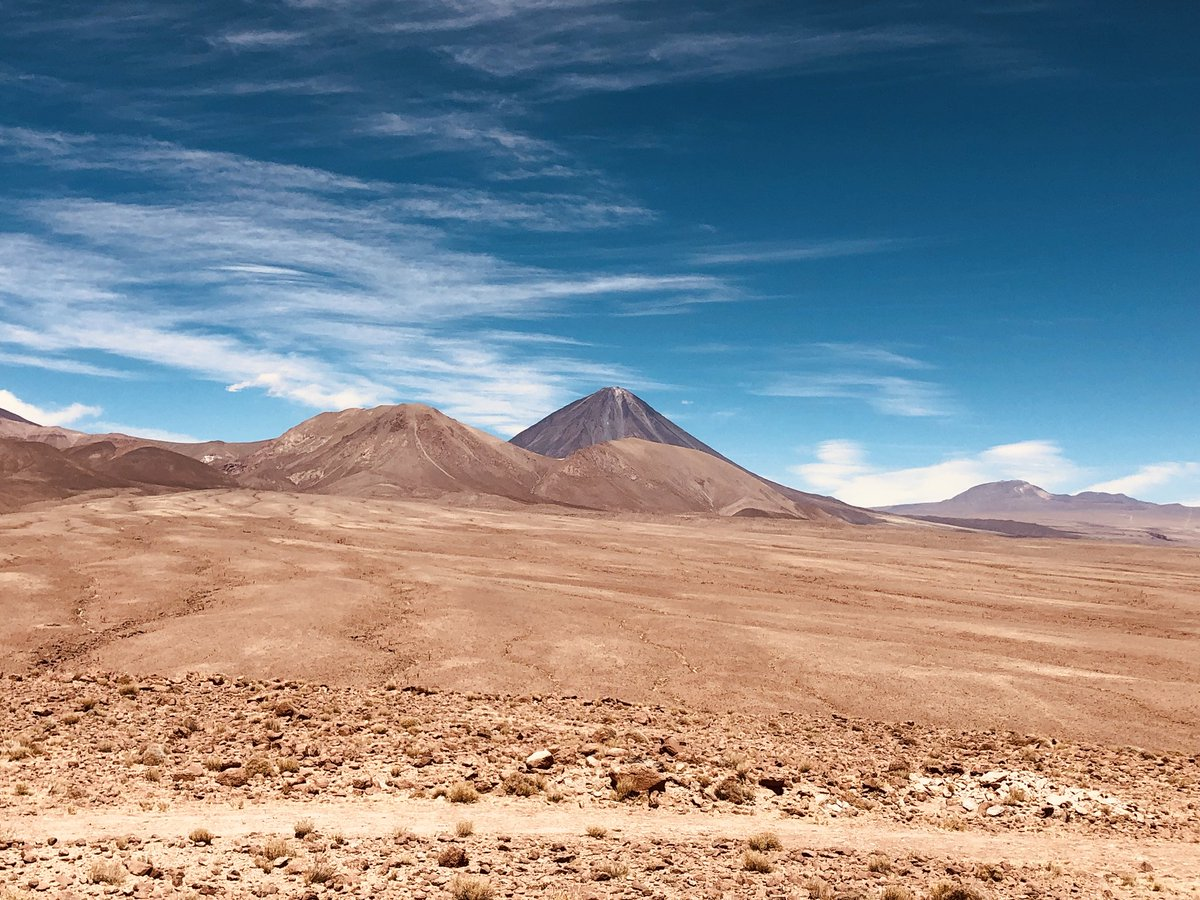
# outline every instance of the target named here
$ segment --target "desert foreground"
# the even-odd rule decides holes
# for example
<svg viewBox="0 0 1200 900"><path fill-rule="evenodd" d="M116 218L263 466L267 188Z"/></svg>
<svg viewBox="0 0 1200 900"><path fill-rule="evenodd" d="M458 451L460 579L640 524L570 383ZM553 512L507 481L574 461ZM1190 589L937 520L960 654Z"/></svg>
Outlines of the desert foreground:
<svg viewBox="0 0 1200 900"><path fill-rule="evenodd" d="M1200 555L1194 549L996 537L930 527L576 512L506 503L434 503L223 490L155 496L108 496L0 516L0 741L0 897L40 896L679 897L955 898L1200 896Z"/></svg>

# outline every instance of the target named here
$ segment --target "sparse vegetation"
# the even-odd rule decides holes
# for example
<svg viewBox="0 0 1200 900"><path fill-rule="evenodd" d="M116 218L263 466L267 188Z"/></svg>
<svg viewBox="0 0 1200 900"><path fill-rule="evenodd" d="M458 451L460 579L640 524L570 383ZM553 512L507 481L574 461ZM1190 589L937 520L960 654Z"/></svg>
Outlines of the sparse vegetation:
<svg viewBox="0 0 1200 900"><path fill-rule="evenodd" d="M629 869L627 865L614 860L604 860L593 865L592 870L592 876L594 880L616 880L624 878L629 874Z"/></svg>
<svg viewBox="0 0 1200 900"><path fill-rule="evenodd" d="M120 885L124 882L127 872L124 866L115 860L97 860L91 864L88 873L88 879L90 883L95 884Z"/></svg>
<svg viewBox="0 0 1200 900"><path fill-rule="evenodd" d="M881 894L881 900L915 900L914 895L908 888L898 885L885 885Z"/></svg>
<svg viewBox="0 0 1200 900"><path fill-rule="evenodd" d="M495 891L490 881L484 877L469 875L459 875L452 879L449 886L450 893L454 900L491 900L495 895Z"/></svg>
<svg viewBox="0 0 1200 900"><path fill-rule="evenodd" d="M437 860L439 867L450 868L458 868L465 867L469 861L466 853L461 846L453 845L444 848L438 855Z"/></svg>
<svg viewBox="0 0 1200 900"><path fill-rule="evenodd" d="M300 819L294 825L293 832L296 838L303 839L314 833L315 829L313 821L309 819Z"/></svg>
<svg viewBox="0 0 1200 900"><path fill-rule="evenodd" d="M968 886L946 881L942 881L934 885L930 892L930 900L983 900L983 895L978 891Z"/></svg>
<svg viewBox="0 0 1200 900"><path fill-rule="evenodd" d="M316 856L304 876L305 885L325 884L333 880L337 871L324 855Z"/></svg>
<svg viewBox="0 0 1200 900"><path fill-rule="evenodd" d="M835 896L834 890L828 882L821 878L817 877L808 879L805 883L805 889L807 890L810 900L832 900Z"/></svg>
<svg viewBox="0 0 1200 900"><path fill-rule="evenodd" d="M867 866L869 872L881 874L887 874L891 872L893 867L891 860L887 856L877 853L868 857Z"/></svg>
<svg viewBox="0 0 1200 900"><path fill-rule="evenodd" d="M764 874L768 874L773 871L773 866L770 859L765 853L754 850L746 850L743 856L743 868L748 871Z"/></svg>
<svg viewBox="0 0 1200 900"><path fill-rule="evenodd" d="M751 836L748 840L749 847L753 850L762 852L782 849L782 843L778 837L774 832L766 831Z"/></svg>
<svg viewBox="0 0 1200 900"><path fill-rule="evenodd" d="M195 828L189 835L189 839L193 844L200 845L211 845L215 837L212 832L205 828Z"/></svg>
<svg viewBox="0 0 1200 900"><path fill-rule="evenodd" d="M545 778L537 777L524 773L513 773L506 777L502 785L502 791L507 794L525 797L532 796L544 790L545 786Z"/></svg>
<svg viewBox="0 0 1200 900"><path fill-rule="evenodd" d="M476 788L469 781L462 781L454 784L447 790L445 795L448 800L453 803L476 803L479 799L479 794Z"/></svg>
<svg viewBox="0 0 1200 900"><path fill-rule="evenodd" d="M463 838L471 836L474 832L474 825L472 821L468 820L461 820L455 824L455 832L458 837Z"/></svg>
<svg viewBox="0 0 1200 900"><path fill-rule="evenodd" d="M586 827L586 834L593 838L600 839L606 837L608 833L608 829L603 826L593 824Z"/></svg>

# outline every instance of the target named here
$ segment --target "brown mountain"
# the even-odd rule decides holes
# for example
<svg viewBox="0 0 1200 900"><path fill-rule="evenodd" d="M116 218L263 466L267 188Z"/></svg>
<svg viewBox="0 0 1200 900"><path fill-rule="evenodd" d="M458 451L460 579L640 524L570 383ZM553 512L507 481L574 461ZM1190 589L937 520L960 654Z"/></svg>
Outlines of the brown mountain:
<svg viewBox="0 0 1200 900"><path fill-rule="evenodd" d="M434 497L449 493L486 494L533 502L535 486L550 462L458 422L427 406L412 404L324 413L309 419L262 446L237 463L238 478L245 483L324 493L370 496Z"/></svg>
<svg viewBox="0 0 1200 900"><path fill-rule="evenodd" d="M742 467L684 430L632 392L620 387L607 387L569 404L512 438L511 443L546 456L562 459L582 449L608 441L632 438L699 451L731 465L791 503L797 515L807 518L832 517L856 524L876 523L880 519L869 511L854 507L830 497L803 492L764 478Z"/></svg>
<svg viewBox="0 0 1200 900"><path fill-rule="evenodd" d="M0 438L0 511L10 511L35 502L67 499L90 491L128 489L153 492L232 487L234 482L221 472L183 455L152 447L124 450L106 441L61 450L48 443Z"/></svg>

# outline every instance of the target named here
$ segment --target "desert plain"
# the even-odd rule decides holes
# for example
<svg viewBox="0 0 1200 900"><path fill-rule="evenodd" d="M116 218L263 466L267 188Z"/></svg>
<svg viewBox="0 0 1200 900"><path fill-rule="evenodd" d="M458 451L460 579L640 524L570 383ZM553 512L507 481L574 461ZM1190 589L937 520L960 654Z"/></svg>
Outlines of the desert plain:
<svg viewBox="0 0 1200 900"><path fill-rule="evenodd" d="M422 502L228 489L145 496L104 492L0 515L0 741L0 897L776 897L924 899L1200 896L1200 551L1195 547L1004 537L912 522L853 525L841 522L583 511L475 496Z"/></svg>

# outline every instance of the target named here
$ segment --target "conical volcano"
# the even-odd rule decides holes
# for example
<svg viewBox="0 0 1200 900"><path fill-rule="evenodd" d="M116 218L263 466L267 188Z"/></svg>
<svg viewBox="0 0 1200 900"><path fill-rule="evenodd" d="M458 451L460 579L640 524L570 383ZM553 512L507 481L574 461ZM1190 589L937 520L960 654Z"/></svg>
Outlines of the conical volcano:
<svg viewBox="0 0 1200 900"><path fill-rule="evenodd" d="M605 387L558 410L512 438L511 444L547 457L564 458L579 450L609 441L633 438L697 450L721 459L725 457L672 422L635 394L621 387Z"/></svg>

